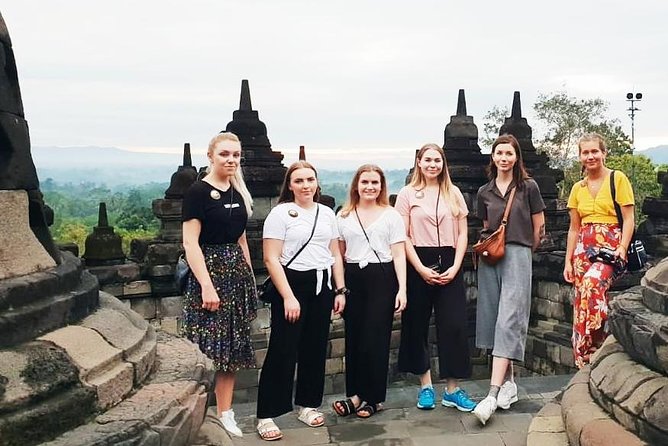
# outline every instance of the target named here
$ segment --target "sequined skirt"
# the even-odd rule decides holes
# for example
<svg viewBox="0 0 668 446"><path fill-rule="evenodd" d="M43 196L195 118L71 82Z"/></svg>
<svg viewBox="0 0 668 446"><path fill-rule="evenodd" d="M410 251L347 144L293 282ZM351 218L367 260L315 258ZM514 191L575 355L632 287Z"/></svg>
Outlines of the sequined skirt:
<svg viewBox="0 0 668 446"><path fill-rule="evenodd" d="M230 372L255 367L255 357L250 335L250 323L256 316L256 305L257 299L254 279L239 244L224 244L220 245L204 245L202 249L206 265L221 302L219 309L213 312L201 308L202 297L200 284L190 272L186 285L183 301L184 306L183 313L182 335L198 345L201 351L214 362L216 370Z"/></svg>

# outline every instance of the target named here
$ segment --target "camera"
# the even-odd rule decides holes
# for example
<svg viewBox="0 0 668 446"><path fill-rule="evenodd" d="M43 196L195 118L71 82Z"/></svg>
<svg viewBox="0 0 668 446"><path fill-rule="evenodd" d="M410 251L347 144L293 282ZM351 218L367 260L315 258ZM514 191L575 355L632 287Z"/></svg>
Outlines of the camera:
<svg viewBox="0 0 668 446"><path fill-rule="evenodd" d="M600 262L612 265L616 263L617 259L617 255L615 254L615 250L605 247L600 248L589 256L589 261L593 263L596 262Z"/></svg>

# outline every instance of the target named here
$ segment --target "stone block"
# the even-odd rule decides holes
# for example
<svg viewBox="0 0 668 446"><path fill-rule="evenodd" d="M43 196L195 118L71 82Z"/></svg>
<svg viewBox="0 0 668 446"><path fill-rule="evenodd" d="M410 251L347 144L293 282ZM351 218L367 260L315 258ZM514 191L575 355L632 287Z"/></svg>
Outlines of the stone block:
<svg viewBox="0 0 668 446"><path fill-rule="evenodd" d="M620 403L620 407L630 413L637 417L641 415L645 406L648 402L651 396L661 389L668 387L668 378L664 377L658 377L642 383L636 389L626 400Z"/></svg>
<svg viewBox="0 0 668 446"><path fill-rule="evenodd" d="M342 358L330 358L326 359L325 368L325 374L328 375L338 374L343 372L343 362Z"/></svg>
<svg viewBox="0 0 668 446"><path fill-rule="evenodd" d="M527 446L569 446L568 439L565 433L553 433L533 432L529 432L527 439Z"/></svg>
<svg viewBox="0 0 668 446"><path fill-rule="evenodd" d="M137 281L130 282L123 285L123 297L127 298L131 298L137 296L151 295L151 285L149 281L145 280L139 280Z"/></svg>
<svg viewBox="0 0 668 446"><path fill-rule="evenodd" d="M255 350L255 356L256 364L258 368L261 368L263 364L266 357L267 351L266 347L262 349L259 349Z"/></svg>
<svg viewBox="0 0 668 446"><path fill-rule="evenodd" d="M338 338L330 340L330 358L340 358L345 356L345 338Z"/></svg>
<svg viewBox="0 0 668 446"><path fill-rule="evenodd" d="M2 225L0 225L0 245L4 254L0 256L0 280L21 276L52 268L56 266L55 262L35 236L29 225L28 204L28 194L23 190L0 190L0 214L2 218Z"/></svg>
<svg viewBox="0 0 668 446"><path fill-rule="evenodd" d="M566 430L570 443L575 446L586 446L580 440L580 436L583 429L586 425L594 420L608 420L609 416L595 403L590 400L590 402L571 405L567 407L564 406L564 422Z"/></svg>
<svg viewBox="0 0 668 446"><path fill-rule="evenodd" d="M399 330L394 330L391 332L390 341L390 348L393 349L398 349L400 344L401 335L401 331Z"/></svg>
<svg viewBox="0 0 668 446"><path fill-rule="evenodd" d="M538 416L533 419L530 425L529 432L549 432L553 433L564 432L565 428L564 426L562 417L560 411L559 414L551 416Z"/></svg>
<svg viewBox="0 0 668 446"><path fill-rule="evenodd" d="M128 282L132 281L139 280L141 273L139 264L132 262L128 262L117 266L117 273L122 282Z"/></svg>
<svg viewBox="0 0 668 446"><path fill-rule="evenodd" d="M591 421L584 425L581 432L579 440L579 444L589 446L608 446L612 445L621 446L645 446L645 443L636 436L623 428L612 420L608 419L597 419Z"/></svg>
<svg viewBox="0 0 668 446"><path fill-rule="evenodd" d="M257 387L259 382L259 369L243 369L236 373L235 388L240 389L245 389L253 387Z"/></svg>
<svg viewBox="0 0 668 446"><path fill-rule="evenodd" d="M644 419L651 425L665 433L665 436L668 440L668 384L666 384L652 395L648 400L642 412Z"/></svg>
<svg viewBox="0 0 668 446"><path fill-rule="evenodd" d="M174 273L175 265L154 265L149 268L149 277L173 277Z"/></svg>
<svg viewBox="0 0 668 446"><path fill-rule="evenodd" d="M112 283L114 284L109 284L103 285L100 287L101 291L108 293L114 296L119 298L123 297L123 284L117 283Z"/></svg>
<svg viewBox="0 0 668 446"><path fill-rule="evenodd" d="M160 328L167 333L178 336L180 333L181 323L181 319L178 317L165 317L160 320Z"/></svg>
<svg viewBox="0 0 668 446"><path fill-rule="evenodd" d="M124 397L132 391L134 380L134 370L131 364L127 363L118 363L114 367L94 376L89 376L88 384L94 386L96 390L98 402L98 406L102 409L107 409L117 404L122 401Z"/></svg>
<svg viewBox="0 0 668 446"><path fill-rule="evenodd" d="M169 297L163 297L158 299L158 310L157 317L161 318L170 317L180 317L183 311L183 307L182 296L171 296Z"/></svg>
<svg viewBox="0 0 668 446"><path fill-rule="evenodd" d="M131 305L131 309L141 315L145 319L152 319L156 318L157 312L157 306L155 298L135 298L130 300Z"/></svg>

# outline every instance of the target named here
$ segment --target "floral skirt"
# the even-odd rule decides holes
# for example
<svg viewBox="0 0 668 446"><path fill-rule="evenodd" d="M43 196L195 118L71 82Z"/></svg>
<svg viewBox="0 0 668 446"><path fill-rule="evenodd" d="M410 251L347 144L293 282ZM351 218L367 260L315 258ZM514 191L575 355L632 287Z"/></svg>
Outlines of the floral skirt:
<svg viewBox="0 0 668 446"><path fill-rule="evenodd" d="M201 308L202 296L200 284L191 272L188 276L183 301L183 322L181 331L184 336L199 346L200 350L213 361L216 369L223 372L231 372L255 367L255 357L250 335L250 323L256 316L256 293L255 282L250 268L244 258L239 244L222 244L220 245L204 245L202 249L206 265L221 303L217 311L209 311Z"/></svg>
<svg viewBox="0 0 668 446"><path fill-rule="evenodd" d="M600 262L591 263L588 258L603 246L613 250L617 248L621 239L621 230L617 224L589 223L581 226L573 258L575 297L573 308L573 330L572 341L574 352L575 365L580 368L589 363L590 357L601 345L609 333L608 324L608 290L616 278L623 272L623 268L617 268L611 265Z"/></svg>

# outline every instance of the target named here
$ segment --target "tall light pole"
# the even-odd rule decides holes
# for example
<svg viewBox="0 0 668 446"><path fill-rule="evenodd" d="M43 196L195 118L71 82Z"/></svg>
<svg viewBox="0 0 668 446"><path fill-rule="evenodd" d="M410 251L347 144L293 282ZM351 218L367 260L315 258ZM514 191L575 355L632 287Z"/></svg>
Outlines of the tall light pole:
<svg viewBox="0 0 668 446"><path fill-rule="evenodd" d="M642 92L635 93L629 92L626 96L627 102L630 102L630 106L627 110L631 119L631 157L632 155L631 164L631 181L634 182L635 178L635 172L634 159L633 157L635 149L635 113L641 110L636 107L636 102L642 101Z"/></svg>
<svg viewBox="0 0 668 446"><path fill-rule="evenodd" d="M627 110L631 119L631 153L633 154L635 147L635 128L634 123L635 117L635 113L641 110L636 107L636 102L640 102L642 99L642 93L632 93L630 92L626 94L627 102L630 102L630 106Z"/></svg>

